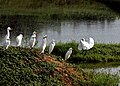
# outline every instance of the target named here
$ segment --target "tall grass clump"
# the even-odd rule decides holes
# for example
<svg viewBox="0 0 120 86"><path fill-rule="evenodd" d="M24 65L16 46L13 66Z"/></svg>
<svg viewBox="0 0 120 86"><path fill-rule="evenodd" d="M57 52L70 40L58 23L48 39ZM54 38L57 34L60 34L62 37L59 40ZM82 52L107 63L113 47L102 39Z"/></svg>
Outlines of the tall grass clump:
<svg viewBox="0 0 120 86"><path fill-rule="evenodd" d="M58 55L56 56L60 56L64 58L65 54L70 47L74 48L73 49L73 52L69 60L69 61L74 62L109 62L116 61L120 61L120 44L95 44L93 48L89 50L88 51L84 50L79 51L78 48L78 43L74 42L70 42L72 43L60 43L56 44L55 48L53 52L53 54Z"/></svg>

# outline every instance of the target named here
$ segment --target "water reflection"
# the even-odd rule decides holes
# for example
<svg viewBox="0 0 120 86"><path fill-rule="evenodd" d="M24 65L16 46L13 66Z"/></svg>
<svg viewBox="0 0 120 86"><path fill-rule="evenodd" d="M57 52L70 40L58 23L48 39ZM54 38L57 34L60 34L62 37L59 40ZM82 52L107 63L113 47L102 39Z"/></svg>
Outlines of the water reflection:
<svg viewBox="0 0 120 86"><path fill-rule="evenodd" d="M111 74L115 75L116 73L120 78L120 63L118 62L111 62L107 63L82 63L77 65L87 71L92 71L96 73L100 73Z"/></svg>
<svg viewBox="0 0 120 86"><path fill-rule="evenodd" d="M69 42L73 40L77 41L78 43L81 38L90 36L94 38L96 43L119 43L120 41L120 36L119 32L120 32L119 26L120 24L120 20L110 21L104 20L106 21L54 21L44 22L39 22L37 17L20 16L1 16L0 19L0 44L2 44L2 41L4 37L6 34L6 28L9 26L14 29L11 32L11 44L14 45L15 45L16 36L21 33L24 35L24 42L28 42L29 39L33 31L36 31L37 33L38 46L37 44L38 48L39 47L41 43L42 36L46 34L48 35L48 43L53 39L55 39L58 43L59 41L64 42ZM24 44L25 46L25 43Z"/></svg>
<svg viewBox="0 0 120 86"><path fill-rule="evenodd" d="M108 74L110 74L108 73L115 75L113 74L117 74L120 78L120 66L116 67L114 67L108 68L110 67L106 68L98 68L93 70L98 73L103 73L101 72Z"/></svg>

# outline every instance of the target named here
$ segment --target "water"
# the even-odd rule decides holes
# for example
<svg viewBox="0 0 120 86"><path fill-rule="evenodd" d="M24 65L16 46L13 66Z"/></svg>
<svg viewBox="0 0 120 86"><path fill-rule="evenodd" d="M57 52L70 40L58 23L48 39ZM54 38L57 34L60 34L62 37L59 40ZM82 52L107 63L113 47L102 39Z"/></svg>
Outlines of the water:
<svg viewBox="0 0 120 86"><path fill-rule="evenodd" d="M94 38L96 43L120 43L120 27L119 29L120 24L120 20L110 21L104 20L106 21L56 21L44 22L40 22L36 19L38 18L17 16L7 17L3 16L5 17L0 17L0 44L2 44L2 41L4 37L6 34L6 29L9 25L13 30L11 32L11 45L15 45L16 44L15 39L16 41L16 36L21 33L24 35L24 43L22 44L26 45L26 41L28 42L31 35L33 31L36 31L37 33L37 38L38 42L37 46L39 47L41 45L42 37L43 35L47 34L48 36L48 44L53 39L55 39L57 43L58 42L69 42L75 40L77 42L79 42L82 37L86 38L90 36Z"/></svg>
<svg viewBox="0 0 120 86"><path fill-rule="evenodd" d="M110 74L116 75L117 74L120 78L120 63L118 62L111 62L107 63L82 63L77 65L79 66L85 70L88 71L92 71L97 73L101 73Z"/></svg>
<svg viewBox="0 0 120 86"><path fill-rule="evenodd" d="M119 78L120 76L120 63L118 62L111 62L107 63L83 63L78 65L81 67L86 71L91 71L97 73L102 73L106 74L117 75ZM118 86L120 86L120 77L119 80Z"/></svg>

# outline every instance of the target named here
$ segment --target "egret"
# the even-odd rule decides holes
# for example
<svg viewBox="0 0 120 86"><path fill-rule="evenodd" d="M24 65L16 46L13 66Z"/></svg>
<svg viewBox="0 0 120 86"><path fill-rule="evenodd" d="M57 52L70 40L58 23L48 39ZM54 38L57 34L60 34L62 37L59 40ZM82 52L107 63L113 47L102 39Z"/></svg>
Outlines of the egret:
<svg viewBox="0 0 120 86"><path fill-rule="evenodd" d="M12 30L9 26L7 29L7 33L5 37L3 43L3 47L4 45L5 49L9 49L8 48L10 44L10 30Z"/></svg>
<svg viewBox="0 0 120 86"><path fill-rule="evenodd" d="M12 30L9 26L7 29L7 33L5 37L5 40L10 38L10 30Z"/></svg>
<svg viewBox="0 0 120 86"><path fill-rule="evenodd" d="M34 31L30 39L29 44L30 48L33 48L35 46L36 40L36 32Z"/></svg>
<svg viewBox="0 0 120 86"><path fill-rule="evenodd" d="M53 50L55 46L55 40L52 40L51 44L50 42L49 51L49 53L50 55Z"/></svg>
<svg viewBox="0 0 120 86"><path fill-rule="evenodd" d="M41 48L41 53L44 53L45 47L46 49L47 41L47 37L49 36L46 35L44 36L43 36Z"/></svg>
<svg viewBox="0 0 120 86"><path fill-rule="evenodd" d="M23 36L24 35L20 34L16 37L17 46L21 46Z"/></svg>
<svg viewBox="0 0 120 86"><path fill-rule="evenodd" d="M91 49L94 45L94 39L91 37L90 36L87 42L84 38L81 39L79 45L78 46L78 50L87 50Z"/></svg>
<svg viewBox="0 0 120 86"><path fill-rule="evenodd" d="M7 50L10 45L10 38L7 38L4 43L5 50L6 48Z"/></svg>
<svg viewBox="0 0 120 86"><path fill-rule="evenodd" d="M88 44L89 42L89 46L91 49L94 45L94 39L91 37L89 37Z"/></svg>
<svg viewBox="0 0 120 86"><path fill-rule="evenodd" d="M74 49L70 48L69 49L65 55L65 60L69 59L72 53L72 50Z"/></svg>

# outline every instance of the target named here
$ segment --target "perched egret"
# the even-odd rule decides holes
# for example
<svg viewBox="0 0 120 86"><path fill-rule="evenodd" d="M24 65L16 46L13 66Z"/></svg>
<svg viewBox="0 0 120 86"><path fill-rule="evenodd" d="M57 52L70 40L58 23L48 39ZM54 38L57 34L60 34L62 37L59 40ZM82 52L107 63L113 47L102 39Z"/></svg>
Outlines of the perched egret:
<svg viewBox="0 0 120 86"><path fill-rule="evenodd" d="M10 38L7 38L4 43L5 50L6 48L7 50L10 45Z"/></svg>
<svg viewBox="0 0 120 86"><path fill-rule="evenodd" d="M34 31L30 39L29 44L30 48L33 48L35 46L36 40L36 32Z"/></svg>
<svg viewBox="0 0 120 86"><path fill-rule="evenodd" d="M41 48L41 53L44 53L45 47L46 49L47 41L47 37L49 36L46 35L44 36L43 36Z"/></svg>
<svg viewBox="0 0 120 86"><path fill-rule="evenodd" d="M55 46L55 40L52 40L51 44L50 42L49 51L49 53L50 55L53 50Z"/></svg>
<svg viewBox="0 0 120 86"><path fill-rule="evenodd" d="M16 37L17 46L21 46L23 36L24 35L20 34Z"/></svg>
<svg viewBox="0 0 120 86"><path fill-rule="evenodd" d="M78 46L78 50L87 50L91 49L94 45L94 39L91 37L90 36L87 42L84 38L80 40L80 42Z"/></svg>
<svg viewBox="0 0 120 86"><path fill-rule="evenodd" d="M65 55L65 60L69 59L72 53L72 50L74 49L70 48L69 49Z"/></svg>

